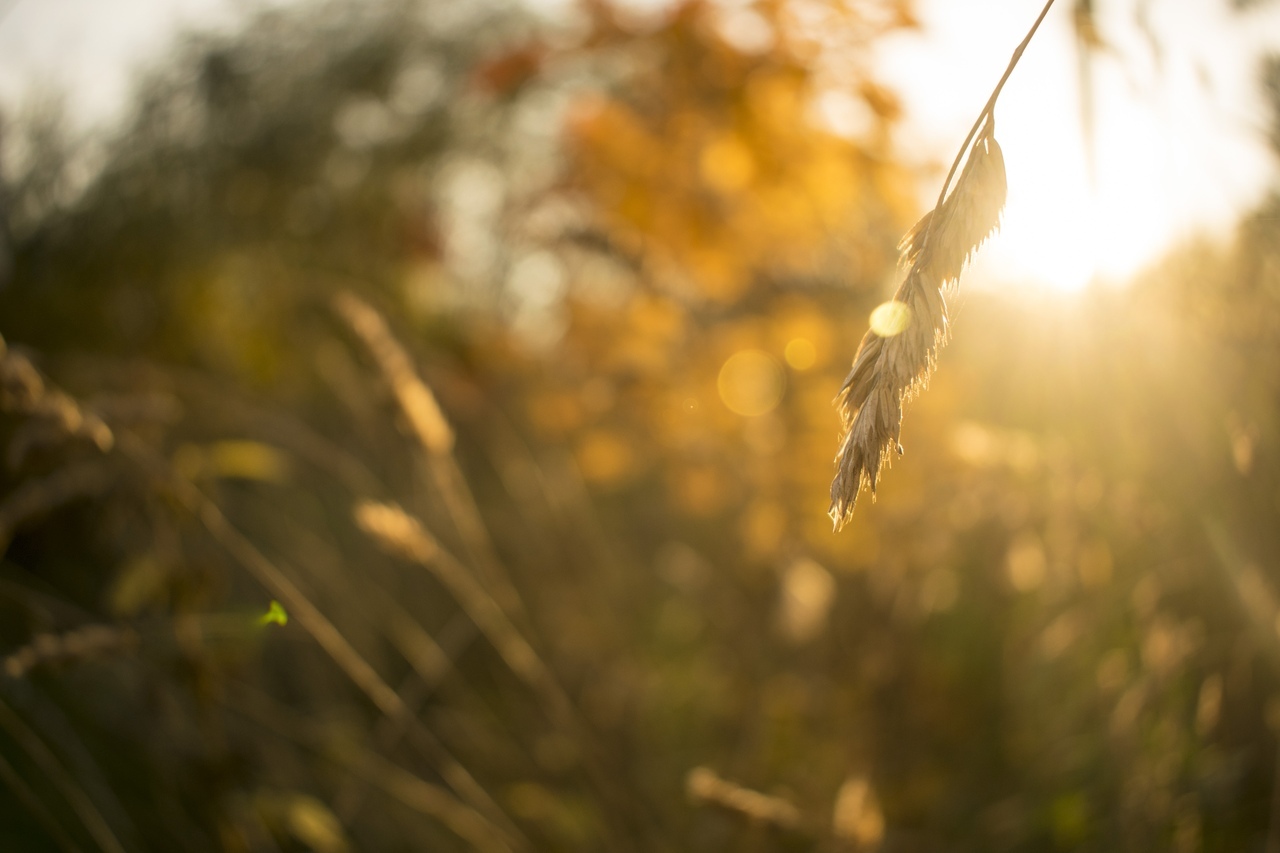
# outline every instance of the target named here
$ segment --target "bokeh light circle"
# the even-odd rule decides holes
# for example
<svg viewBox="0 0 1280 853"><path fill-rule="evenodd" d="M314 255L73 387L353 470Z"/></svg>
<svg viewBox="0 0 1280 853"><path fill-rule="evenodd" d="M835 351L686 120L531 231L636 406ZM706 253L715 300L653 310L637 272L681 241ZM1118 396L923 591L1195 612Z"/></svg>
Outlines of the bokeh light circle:
<svg viewBox="0 0 1280 853"><path fill-rule="evenodd" d="M911 322L911 309L906 303L895 300L891 300L880 305L871 312L870 319L870 329L881 337L892 337L906 330Z"/></svg>
<svg viewBox="0 0 1280 853"><path fill-rule="evenodd" d="M763 415L773 410L781 401L785 385L785 376L779 363L767 353L753 348L737 352L726 361L720 371L717 381L718 392L726 407L736 414L748 417Z"/></svg>
<svg viewBox="0 0 1280 853"><path fill-rule="evenodd" d="M812 342L806 338L798 337L788 342L784 350L784 357L788 365L797 370L807 370L814 366L817 357L816 350Z"/></svg>

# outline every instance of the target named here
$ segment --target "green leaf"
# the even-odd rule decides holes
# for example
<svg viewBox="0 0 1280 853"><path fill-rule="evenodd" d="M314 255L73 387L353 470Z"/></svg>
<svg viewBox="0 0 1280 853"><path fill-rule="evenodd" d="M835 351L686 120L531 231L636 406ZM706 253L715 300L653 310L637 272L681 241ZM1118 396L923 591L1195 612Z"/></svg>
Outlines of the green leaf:
<svg viewBox="0 0 1280 853"><path fill-rule="evenodd" d="M280 603L276 600L272 600L266 613L259 617L258 623L261 625L276 624L283 626L287 624L288 620L288 614Z"/></svg>

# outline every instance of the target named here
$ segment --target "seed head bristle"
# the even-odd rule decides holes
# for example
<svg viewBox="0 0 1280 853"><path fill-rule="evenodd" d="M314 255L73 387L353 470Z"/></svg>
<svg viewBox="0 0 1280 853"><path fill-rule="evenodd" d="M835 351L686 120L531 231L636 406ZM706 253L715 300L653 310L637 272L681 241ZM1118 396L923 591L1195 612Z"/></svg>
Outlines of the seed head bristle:
<svg viewBox="0 0 1280 853"><path fill-rule="evenodd" d="M954 188L939 207L929 211L906 233L898 245L901 266L909 269L921 261L931 277L950 283L957 281L965 264L982 244L997 229L1007 190L1003 153L994 136L994 120L988 120L972 148L963 170Z"/></svg>
<svg viewBox="0 0 1280 853"><path fill-rule="evenodd" d="M976 141L954 191L944 203L930 241L919 254L919 259L928 265L928 276L945 283L957 282L965 265L975 252L998 227L1007 189L1003 152L993 136L993 125L989 122L985 132Z"/></svg>

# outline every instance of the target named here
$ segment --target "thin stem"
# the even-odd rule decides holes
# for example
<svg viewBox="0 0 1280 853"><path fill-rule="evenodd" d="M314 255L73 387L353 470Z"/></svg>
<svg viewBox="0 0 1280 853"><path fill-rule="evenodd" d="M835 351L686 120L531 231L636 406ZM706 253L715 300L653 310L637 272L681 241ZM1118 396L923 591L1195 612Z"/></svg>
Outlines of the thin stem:
<svg viewBox="0 0 1280 853"><path fill-rule="evenodd" d="M74 843L55 817L47 809L37 793L30 787L25 779L0 754L0 779L35 818L60 848L68 853L81 853L81 849Z"/></svg>
<svg viewBox="0 0 1280 853"><path fill-rule="evenodd" d="M23 719L4 702L0 700L0 726L26 753L39 770L44 773L58 790L94 841L104 853L125 853L125 849L99 809L77 781L40 737L31 729Z"/></svg>
<svg viewBox="0 0 1280 853"><path fill-rule="evenodd" d="M936 207L941 207L951 183L960 164L974 137L981 127L985 119L993 113L995 104L1003 88L1033 37L1056 0L1048 0L1023 40L1016 48L1006 69L970 130L958 152L951 166L938 198Z"/></svg>
<svg viewBox="0 0 1280 853"><path fill-rule="evenodd" d="M403 720L424 753L439 766L441 777L473 808L492 822L498 835L510 835L521 850L527 847L515 826L488 793L434 735L414 717L402 698L378 673L292 579L231 523L216 504L197 487L177 475L165 461L135 435L124 433L119 438L119 448L142 468L166 484L180 504L200 522L215 541L265 589L282 602L289 613L382 713L391 718Z"/></svg>

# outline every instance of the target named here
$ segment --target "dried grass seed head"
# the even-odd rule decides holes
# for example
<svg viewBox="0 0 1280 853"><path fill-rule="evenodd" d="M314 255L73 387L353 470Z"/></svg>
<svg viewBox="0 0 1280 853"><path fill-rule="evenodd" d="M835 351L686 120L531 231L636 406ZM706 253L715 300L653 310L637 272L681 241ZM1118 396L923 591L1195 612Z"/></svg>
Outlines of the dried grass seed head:
<svg viewBox="0 0 1280 853"><path fill-rule="evenodd" d="M950 195L935 209L925 214L900 242L901 263L909 269L894 298L906 306L908 321L899 333L886 338L873 330L866 332L836 401L844 430L831 489L830 515L837 530L850 520L858 495L866 485L874 495L881 468L895 452L902 454L900 438L904 401L922 388L950 331L945 291L956 284L966 262L998 226L1007 188L1003 154L994 137L994 120L989 116Z"/></svg>
<svg viewBox="0 0 1280 853"><path fill-rule="evenodd" d="M901 266L912 268L919 265L928 277L946 283L958 281L964 266L980 246L998 227L1007 192L1007 181L1003 153L994 136L994 119L988 119L973 145L956 185L941 205L925 214L907 233L899 244Z"/></svg>
<svg viewBox="0 0 1280 853"><path fill-rule="evenodd" d="M450 453L454 447L455 435L430 388L420 378L408 354L391 332L382 316L370 305L350 292L340 292L333 299L334 310L348 325L369 351L389 385L414 436L428 453L442 455Z"/></svg>
<svg viewBox="0 0 1280 853"><path fill-rule="evenodd" d="M423 527L420 522L397 505L366 500L358 503L352 510L358 527L388 552L425 565L434 558L440 549L437 542Z"/></svg>

